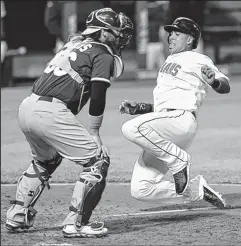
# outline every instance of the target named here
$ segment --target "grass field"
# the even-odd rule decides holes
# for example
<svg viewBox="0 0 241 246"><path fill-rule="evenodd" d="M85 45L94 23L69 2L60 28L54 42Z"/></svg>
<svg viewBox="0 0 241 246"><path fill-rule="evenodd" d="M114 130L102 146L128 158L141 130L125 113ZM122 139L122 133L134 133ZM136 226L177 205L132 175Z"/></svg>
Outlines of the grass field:
<svg viewBox="0 0 241 246"><path fill-rule="evenodd" d="M210 183L241 183L241 113L241 77L235 77L231 79L231 92L227 95L220 95L210 90L210 92L198 116L199 122L199 129L196 137L189 151L193 158L192 172L191 177L202 173ZM113 182L129 182L134 163L140 151L140 148L129 142L122 136L121 129L122 124L133 116L126 115L120 115L118 111L119 104L125 99L130 99L138 101L152 102L152 91L155 85L155 81L133 82L115 82L108 91L107 100L107 105L103 125L101 129L101 133L104 141L111 153L111 165L109 170L108 181ZM17 87L13 88L1 88L1 183L15 183L23 171L28 167L31 160L30 149L19 127L17 118L19 103L30 93L31 87ZM62 164L52 176L52 182L75 182L78 177L78 173L82 168L65 159ZM86 106L83 111L78 115L78 119L86 126L88 121L87 115L88 111L88 106Z"/></svg>

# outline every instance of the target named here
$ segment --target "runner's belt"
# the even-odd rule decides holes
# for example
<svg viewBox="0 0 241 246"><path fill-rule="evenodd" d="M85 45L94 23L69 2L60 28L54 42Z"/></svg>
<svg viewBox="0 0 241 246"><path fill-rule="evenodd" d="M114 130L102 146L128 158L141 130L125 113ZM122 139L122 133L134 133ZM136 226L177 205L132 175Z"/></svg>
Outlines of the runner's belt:
<svg viewBox="0 0 241 246"><path fill-rule="evenodd" d="M166 108L167 112L176 110L178 109L167 109ZM192 113L195 118L196 118L196 114L193 110L191 113Z"/></svg>

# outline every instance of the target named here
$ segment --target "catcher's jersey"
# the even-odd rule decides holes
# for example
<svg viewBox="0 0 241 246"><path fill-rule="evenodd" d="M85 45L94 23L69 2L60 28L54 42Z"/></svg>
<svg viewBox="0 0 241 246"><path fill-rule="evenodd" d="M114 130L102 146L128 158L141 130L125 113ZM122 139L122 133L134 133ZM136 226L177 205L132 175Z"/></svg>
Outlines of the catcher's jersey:
<svg viewBox="0 0 241 246"><path fill-rule="evenodd" d="M72 113L77 114L90 98L90 92L91 84L96 81L100 81L109 85L110 85L110 80L113 76L117 77L123 72L123 64L120 58L114 55L110 47L104 44L87 39L82 41L77 37L69 41L54 57L47 65L42 76L40 76L34 84L32 92L41 96L51 96L63 101L72 112ZM118 65L116 61L119 61Z"/></svg>
<svg viewBox="0 0 241 246"><path fill-rule="evenodd" d="M157 112L161 111L163 109L178 109L190 111L197 111L201 105L207 93L208 87L209 86L203 79L201 73L201 69L202 65L207 65L211 67L215 70L215 78L225 77L229 82L229 78L222 74L214 64L210 58L202 54L192 51L185 51L177 54L169 55L159 71L157 79L157 84L153 91L154 101L154 111Z"/></svg>

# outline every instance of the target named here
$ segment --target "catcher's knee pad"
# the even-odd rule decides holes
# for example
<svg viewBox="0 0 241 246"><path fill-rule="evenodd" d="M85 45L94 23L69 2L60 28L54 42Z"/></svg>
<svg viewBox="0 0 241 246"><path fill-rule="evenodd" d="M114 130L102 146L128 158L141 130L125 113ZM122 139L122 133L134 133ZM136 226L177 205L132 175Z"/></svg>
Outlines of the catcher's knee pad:
<svg viewBox="0 0 241 246"><path fill-rule="evenodd" d="M31 223L34 219L37 212L33 207L37 201L46 186L50 189L48 181L55 169L61 164L62 158L58 153L55 158L51 160L43 162L38 161L34 160L31 163L29 167L22 175L19 179L17 184L16 199L9 202L14 205L7 211L7 219L10 220L21 223L30 224L32 227Z"/></svg>
<svg viewBox="0 0 241 246"><path fill-rule="evenodd" d="M76 182L71 203L72 203L70 210L78 214L77 218L75 222L76 228L79 229L84 225L89 224L89 219L93 211L99 202L106 185L106 177L108 172L109 164L109 158L105 158L100 160L95 159L90 161L84 168L82 173L80 175L80 180Z"/></svg>

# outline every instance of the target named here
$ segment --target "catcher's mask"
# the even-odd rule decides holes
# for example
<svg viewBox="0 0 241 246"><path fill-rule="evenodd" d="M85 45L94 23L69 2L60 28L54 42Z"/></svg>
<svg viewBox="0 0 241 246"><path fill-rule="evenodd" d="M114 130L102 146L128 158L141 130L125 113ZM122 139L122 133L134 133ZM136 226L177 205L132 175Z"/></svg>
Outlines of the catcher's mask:
<svg viewBox="0 0 241 246"><path fill-rule="evenodd" d="M110 32L116 37L118 37L120 32L120 28L121 26L118 14L110 8L102 8L91 12L86 21L86 28L82 33L83 36L89 35L99 31L103 29Z"/></svg>
<svg viewBox="0 0 241 246"><path fill-rule="evenodd" d="M121 50L125 48L129 43L133 35L134 27L133 23L129 17L124 14L125 13L120 12L119 15L120 20L121 24L121 31L120 36L118 40L118 46L117 48Z"/></svg>
<svg viewBox="0 0 241 246"><path fill-rule="evenodd" d="M173 31L177 31L183 33L189 34L193 36L194 38L193 49L197 48L201 35L201 30L198 24L192 20L188 18L184 17L180 17L176 19L175 19L172 25L165 25L164 28L165 31L169 32L168 41L169 44L169 37L171 32Z"/></svg>

